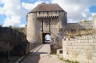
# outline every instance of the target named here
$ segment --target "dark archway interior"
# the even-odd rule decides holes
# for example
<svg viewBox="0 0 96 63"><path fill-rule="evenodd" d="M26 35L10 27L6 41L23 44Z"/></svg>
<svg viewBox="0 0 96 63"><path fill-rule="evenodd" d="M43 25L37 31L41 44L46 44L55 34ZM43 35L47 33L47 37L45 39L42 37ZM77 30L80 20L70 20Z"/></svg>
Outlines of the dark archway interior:
<svg viewBox="0 0 96 63"><path fill-rule="evenodd" d="M51 39L51 34L49 33L42 33L42 43L45 44L50 43Z"/></svg>

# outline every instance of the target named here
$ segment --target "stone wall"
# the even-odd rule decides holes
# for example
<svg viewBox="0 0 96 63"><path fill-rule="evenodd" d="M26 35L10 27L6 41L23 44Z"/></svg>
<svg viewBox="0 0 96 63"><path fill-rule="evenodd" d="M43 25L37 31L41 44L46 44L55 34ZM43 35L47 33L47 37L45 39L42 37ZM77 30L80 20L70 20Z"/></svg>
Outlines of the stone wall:
<svg viewBox="0 0 96 63"><path fill-rule="evenodd" d="M42 33L50 33L53 40L54 39L56 42L54 42L58 44L55 46L58 47L57 45L59 44L57 42L56 39L60 40L58 41L60 46L62 46L61 43L62 42L60 38L58 38L58 34L63 33L59 31L62 30L60 29L65 27L65 24L67 24L67 13L63 12L58 12L60 11L56 12L55 11L53 12L48 12L50 13L44 12L37 13L39 12L29 13L27 16L27 39L29 43L31 43L30 46L33 46L31 44L33 44L33 45L37 43L38 45L40 43L41 44L43 40L42 39L43 36ZM29 48L32 49L32 47Z"/></svg>
<svg viewBox="0 0 96 63"><path fill-rule="evenodd" d="M37 22L36 15L35 13L32 13L28 14L28 16L27 21L28 19L27 26L27 39L30 44L30 49L32 49L32 47L35 47L33 46L37 45L41 43L40 34L40 24L38 20Z"/></svg>
<svg viewBox="0 0 96 63"><path fill-rule="evenodd" d="M93 28L96 29L96 15L94 15L93 18Z"/></svg>
<svg viewBox="0 0 96 63"><path fill-rule="evenodd" d="M65 39L62 40L63 50L63 56L66 60L67 59L78 61L81 63L96 63L96 35L95 37L93 36L92 36L89 38L85 36L85 39L84 36L78 39L64 40ZM94 37L94 38L93 39L93 37Z"/></svg>
<svg viewBox="0 0 96 63"><path fill-rule="evenodd" d="M91 21L80 21L82 22L77 23L85 29L92 29L93 27L93 22Z"/></svg>

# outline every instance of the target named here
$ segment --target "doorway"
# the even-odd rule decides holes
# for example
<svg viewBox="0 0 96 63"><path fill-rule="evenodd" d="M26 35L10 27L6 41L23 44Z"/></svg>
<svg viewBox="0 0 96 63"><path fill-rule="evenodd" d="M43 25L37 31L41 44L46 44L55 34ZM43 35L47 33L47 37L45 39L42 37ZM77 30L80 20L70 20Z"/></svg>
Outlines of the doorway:
<svg viewBox="0 0 96 63"><path fill-rule="evenodd" d="M43 33L42 36L42 43L45 44L50 44L51 40L51 34L49 33Z"/></svg>

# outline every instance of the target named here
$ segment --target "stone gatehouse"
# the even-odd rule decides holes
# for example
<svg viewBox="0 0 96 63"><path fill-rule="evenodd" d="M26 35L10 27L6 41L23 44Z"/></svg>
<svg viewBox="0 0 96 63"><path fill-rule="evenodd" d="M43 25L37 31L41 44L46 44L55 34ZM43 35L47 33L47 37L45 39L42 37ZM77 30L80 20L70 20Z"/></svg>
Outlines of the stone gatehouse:
<svg viewBox="0 0 96 63"><path fill-rule="evenodd" d="M51 37L51 44L54 44L54 48L56 44L56 48L58 48L62 46L62 40L61 42L62 38L58 37L61 36L63 32L61 30L65 28L65 26L67 23L67 12L62 9L58 4L49 4L43 3L41 4L40 4L32 10L32 11L28 13L27 18L27 40L28 40L30 44L36 44L34 45L39 44L45 43L46 40L45 37L48 33Z"/></svg>
<svg viewBox="0 0 96 63"><path fill-rule="evenodd" d="M96 37L96 30L95 32L92 31L94 31L92 27L93 27L91 22L84 23L86 22L78 23L67 23L67 12L61 8L58 4L50 4L42 3L35 7L32 11L27 14L27 39L30 44L30 48L31 50L34 45L43 44L45 44L47 40L46 39L47 34L50 37L48 38L49 40L51 36L51 39L49 43L54 46L52 47L56 50L60 48L62 48L63 52L63 58L69 59L72 60L76 60L80 62L81 63L96 63L96 50L95 52L96 48L96 38L92 38L95 37ZM71 36L72 38L72 40L67 37ZM73 32L71 33L67 34L68 32ZM94 21L95 23L95 18ZM68 40L65 39L67 38ZM91 27L90 25L91 23ZM94 32L95 34L93 34ZM74 32L75 31L77 32ZM90 38L87 38L88 37Z"/></svg>

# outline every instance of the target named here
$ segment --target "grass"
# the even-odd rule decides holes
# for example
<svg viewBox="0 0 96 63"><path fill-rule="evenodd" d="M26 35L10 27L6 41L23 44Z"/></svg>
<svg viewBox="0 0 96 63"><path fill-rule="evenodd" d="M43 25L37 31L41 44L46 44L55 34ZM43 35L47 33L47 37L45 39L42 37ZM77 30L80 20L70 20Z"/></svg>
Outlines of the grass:
<svg viewBox="0 0 96 63"><path fill-rule="evenodd" d="M73 32L69 31L71 32L66 32L66 37L70 39L70 38L74 38L78 36L78 37L82 37L80 36L84 35L82 36L87 35L91 35L96 34L96 30L89 29L85 30L80 30Z"/></svg>
<svg viewBox="0 0 96 63"><path fill-rule="evenodd" d="M55 53L51 53L51 55L58 55Z"/></svg>
<svg viewBox="0 0 96 63"><path fill-rule="evenodd" d="M80 63L77 61L75 61L67 59L66 60L62 58L59 58L60 60L65 62L66 63Z"/></svg>

